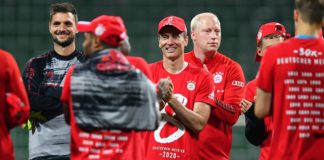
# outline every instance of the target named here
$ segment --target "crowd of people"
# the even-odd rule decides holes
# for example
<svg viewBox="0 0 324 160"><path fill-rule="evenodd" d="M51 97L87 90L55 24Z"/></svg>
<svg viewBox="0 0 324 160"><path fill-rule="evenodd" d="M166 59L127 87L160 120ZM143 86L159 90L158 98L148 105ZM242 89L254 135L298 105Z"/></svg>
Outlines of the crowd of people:
<svg viewBox="0 0 324 160"><path fill-rule="evenodd" d="M109 15L101 15L90 21L78 21L77 11L72 3L55 3L50 6L49 31L52 37L53 49L29 60L21 76L17 65L10 53L0 50L2 60L0 74L0 131L0 157L9 160L15 159L9 130L21 124L29 131L29 160L147 160L162 160L166 159L189 160L229 160L232 146L232 128L241 114L246 116L245 136L250 143L261 148L259 160L285 159L296 160L322 159L324 139L324 42L321 29L324 23L324 0L296 0L294 14L295 33L293 37L280 22L271 22L261 25L256 35L256 61L261 63L255 79L246 84L242 67L236 62L218 51L221 44L222 29L221 23L216 14L209 12L199 13L191 19L189 32L183 19L174 15L167 16L158 23L157 32L158 46L161 50L162 60L149 64L143 58L130 56L131 48L127 31L122 17ZM78 33L84 33L83 50L77 50L75 38ZM185 54L185 48L191 38L193 45L193 50Z"/></svg>

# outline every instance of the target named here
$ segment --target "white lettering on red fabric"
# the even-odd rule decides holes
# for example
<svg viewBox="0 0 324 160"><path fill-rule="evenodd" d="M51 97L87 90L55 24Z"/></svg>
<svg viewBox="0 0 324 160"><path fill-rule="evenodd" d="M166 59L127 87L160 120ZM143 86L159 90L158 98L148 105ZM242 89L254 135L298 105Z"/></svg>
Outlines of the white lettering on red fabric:
<svg viewBox="0 0 324 160"><path fill-rule="evenodd" d="M306 48L300 48L296 50L293 50L293 54L294 53L300 56L311 57L319 57L317 56L322 55L322 52L319 52L319 51Z"/></svg>
<svg viewBox="0 0 324 160"><path fill-rule="evenodd" d="M154 132L154 140L155 138L156 142L163 143L170 143L175 141L182 137L185 133L186 130L184 125L179 121L174 118L175 113L171 116L167 114L166 113L165 108L166 108L168 104L166 104L166 106L162 109L161 113L162 115L161 122L158 128ZM161 135L160 135L163 128L164 126L165 128L166 123L170 123L176 126L178 129L177 131L166 137L162 138ZM188 101L186 97L180 94L176 94L174 95L180 103L185 107Z"/></svg>

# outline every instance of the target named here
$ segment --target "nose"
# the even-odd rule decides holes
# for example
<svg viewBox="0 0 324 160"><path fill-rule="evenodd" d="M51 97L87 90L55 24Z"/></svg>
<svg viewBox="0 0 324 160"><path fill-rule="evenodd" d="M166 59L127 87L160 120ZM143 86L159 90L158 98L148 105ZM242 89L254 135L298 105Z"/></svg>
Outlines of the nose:
<svg viewBox="0 0 324 160"><path fill-rule="evenodd" d="M62 31L66 29L65 25L64 24L60 24L58 27L58 30Z"/></svg>
<svg viewBox="0 0 324 160"><path fill-rule="evenodd" d="M211 37L212 39L216 39L218 37L218 33L214 31L211 32Z"/></svg>
<svg viewBox="0 0 324 160"><path fill-rule="evenodd" d="M167 40L167 44L170 45L174 44L174 40L172 36L170 36Z"/></svg>

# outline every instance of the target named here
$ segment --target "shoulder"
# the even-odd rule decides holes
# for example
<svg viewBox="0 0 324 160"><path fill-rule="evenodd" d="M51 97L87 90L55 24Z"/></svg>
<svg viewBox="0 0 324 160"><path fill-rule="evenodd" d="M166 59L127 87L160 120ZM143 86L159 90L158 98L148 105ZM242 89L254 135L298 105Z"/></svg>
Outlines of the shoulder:
<svg viewBox="0 0 324 160"><path fill-rule="evenodd" d="M152 69L157 69L161 67L162 67L162 61L157 61L159 62L156 62L149 64L149 67Z"/></svg>
<svg viewBox="0 0 324 160"><path fill-rule="evenodd" d="M51 52L50 50L49 52L43 53L43 54L36 57L32 57L32 58L28 60L27 65L38 63L42 63L43 62L45 63L47 59L49 59L51 56L50 52Z"/></svg>
<svg viewBox="0 0 324 160"><path fill-rule="evenodd" d="M238 63L234 60L230 58L219 52L218 52L216 56L217 60L218 58L220 62L227 65L232 66L240 66L239 63Z"/></svg>
<svg viewBox="0 0 324 160"><path fill-rule="evenodd" d="M0 49L0 58L3 64L7 66L8 64L9 66L11 62L14 61L14 57L8 52Z"/></svg>
<svg viewBox="0 0 324 160"><path fill-rule="evenodd" d="M211 74L206 71L202 68L200 68L196 66L189 63L188 68L188 69L191 75L192 74L197 76L201 76L199 77L203 76L203 77L207 76L211 76Z"/></svg>

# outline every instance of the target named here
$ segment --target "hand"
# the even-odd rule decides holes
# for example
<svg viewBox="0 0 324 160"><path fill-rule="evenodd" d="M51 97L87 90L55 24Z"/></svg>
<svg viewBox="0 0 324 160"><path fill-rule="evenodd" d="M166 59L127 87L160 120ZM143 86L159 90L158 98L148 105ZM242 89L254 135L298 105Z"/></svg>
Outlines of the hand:
<svg viewBox="0 0 324 160"><path fill-rule="evenodd" d="M164 78L159 81L157 85L158 89L158 97L164 101L165 102L167 102L172 98L173 94L173 90L174 88L172 82L170 78Z"/></svg>
<svg viewBox="0 0 324 160"><path fill-rule="evenodd" d="M242 99L242 101L240 103L242 113L246 113L250 108L252 106L252 102L250 102L244 99Z"/></svg>

